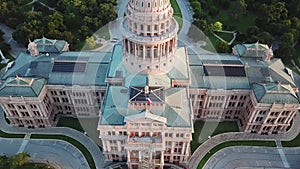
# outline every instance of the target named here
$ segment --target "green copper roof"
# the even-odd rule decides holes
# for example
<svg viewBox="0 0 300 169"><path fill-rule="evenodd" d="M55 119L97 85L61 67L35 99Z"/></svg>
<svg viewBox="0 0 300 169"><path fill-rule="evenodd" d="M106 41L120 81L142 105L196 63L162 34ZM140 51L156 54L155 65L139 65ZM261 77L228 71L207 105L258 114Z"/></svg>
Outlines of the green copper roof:
<svg viewBox="0 0 300 169"><path fill-rule="evenodd" d="M48 39L44 37L41 39L37 39L33 41L37 44L38 50L39 52L44 53L58 53L62 52L62 51L64 47L67 43L66 41L62 40L58 40Z"/></svg>
<svg viewBox="0 0 300 169"><path fill-rule="evenodd" d="M275 103L282 104L288 103L286 104L299 104L299 100L290 85L284 85L277 83L271 83L263 84L255 83L251 85L256 98L259 103L264 103L271 104Z"/></svg>
<svg viewBox="0 0 300 169"><path fill-rule="evenodd" d="M109 86L106 97L103 103L102 112L102 116L99 122L99 125L125 125L124 118L126 117L143 113L145 109L132 109L128 108L129 93L130 91L127 87L117 86ZM187 89L183 88L170 88L166 90L165 102L166 106L164 110L149 110L152 114L163 117L167 119L167 126L179 127L188 127L192 125L190 104L187 93Z"/></svg>
<svg viewBox="0 0 300 169"><path fill-rule="evenodd" d="M257 42L258 43L248 44L239 44L235 45L235 49L237 50L239 56L246 57L261 57L266 54L266 51L270 49L269 48L267 45L261 44Z"/></svg>
<svg viewBox="0 0 300 169"><path fill-rule="evenodd" d="M29 54L25 53L20 54L15 61L13 66L3 75L1 79L5 80L10 77L14 77L18 75L22 77L42 77L47 79L47 84L56 85L88 85L105 86L106 84L105 80L110 61L111 53L86 51L82 51L80 52L74 52L52 53L48 56L44 54L34 57ZM74 64L78 63L81 64L85 64L85 68L77 72L75 68L74 71L66 71L67 68L62 67L54 72L53 69L55 63L62 63L60 62Z"/></svg>
<svg viewBox="0 0 300 169"><path fill-rule="evenodd" d="M46 80L43 78L27 78L17 77L15 78L8 78L2 86L1 85L0 92L0 96L4 96L21 97L19 96L28 97L37 97L46 83Z"/></svg>

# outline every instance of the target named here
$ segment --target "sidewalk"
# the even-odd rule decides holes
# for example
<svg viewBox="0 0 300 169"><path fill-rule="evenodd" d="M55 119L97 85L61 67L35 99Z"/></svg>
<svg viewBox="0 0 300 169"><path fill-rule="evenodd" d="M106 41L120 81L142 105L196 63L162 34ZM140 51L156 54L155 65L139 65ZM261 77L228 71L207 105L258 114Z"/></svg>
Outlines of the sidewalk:
<svg viewBox="0 0 300 169"><path fill-rule="evenodd" d="M59 127L43 128L31 129L16 127L8 125L6 121L5 120L4 113L2 109L0 109L0 130L7 133L18 134L37 134L58 135L64 135L72 138L76 140L86 147L87 149L91 154L95 163L97 169L102 169L106 165L104 161L104 157L97 144L90 138L86 136L82 133L73 129L65 127Z"/></svg>
<svg viewBox="0 0 300 169"><path fill-rule="evenodd" d="M208 140L199 146L195 151L190 158L188 163L189 169L196 169L199 163L204 156L214 147L219 144L230 141L250 140L269 141L274 141L278 140L283 141L288 141L292 140L299 134L300 130L300 119L298 115L295 119L294 117L294 122L290 130L283 134L269 135L262 135L253 133L237 132L226 133L217 135Z"/></svg>

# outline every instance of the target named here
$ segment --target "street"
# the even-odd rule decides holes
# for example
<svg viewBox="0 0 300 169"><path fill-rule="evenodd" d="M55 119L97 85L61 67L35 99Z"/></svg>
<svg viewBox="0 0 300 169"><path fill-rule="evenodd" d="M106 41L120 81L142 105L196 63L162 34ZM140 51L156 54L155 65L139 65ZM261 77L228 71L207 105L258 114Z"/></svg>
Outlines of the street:
<svg viewBox="0 0 300 169"><path fill-rule="evenodd" d="M45 163L49 163L53 165L58 166L63 169L88 169L89 167L87 162L82 153L76 148L72 145L64 141L56 140L29 140L8 138L0 138L0 146L1 144L0 153L2 155L8 155L6 156L14 155L21 152L26 152L30 154L31 160L36 161L40 161Z"/></svg>
<svg viewBox="0 0 300 169"><path fill-rule="evenodd" d="M300 152L300 147L292 148L287 148L265 147L253 147L239 146L237 147L229 147L221 150L212 156L206 164L204 169L222 169L247 168L245 167L252 168L277 168L277 169L281 168L285 168L300 169L300 160L299 156Z"/></svg>

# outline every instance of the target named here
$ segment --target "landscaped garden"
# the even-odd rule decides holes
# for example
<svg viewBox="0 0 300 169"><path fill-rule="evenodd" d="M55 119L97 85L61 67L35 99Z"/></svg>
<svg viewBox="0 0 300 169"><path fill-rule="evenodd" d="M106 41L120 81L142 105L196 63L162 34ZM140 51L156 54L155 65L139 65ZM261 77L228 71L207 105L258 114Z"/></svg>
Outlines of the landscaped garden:
<svg viewBox="0 0 300 169"><path fill-rule="evenodd" d="M207 1L189 0L194 12L194 20L193 24L202 30L206 34L217 51L223 53L231 53L231 47L238 43L254 43L258 41L264 44L275 47L274 53L276 57L281 58L284 62L286 64L296 72L300 73L300 71L295 69L293 64L291 62L292 58L298 66L300 64L299 60L300 44L299 46L300 20L300 8L294 8L300 5L300 0L292 0L288 2L284 1L272 0L267 2L263 1L255 1L235 0L231 1L227 0L215 0ZM226 46L213 36L213 33L219 33L213 29L213 24L219 21L222 25L221 30L230 31L237 31L236 39L231 46ZM204 47L205 49L214 51L214 48L210 47ZM227 38L225 36L224 40L228 42ZM192 39L193 35L191 32L190 36Z"/></svg>
<svg viewBox="0 0 300 169"><path fill-rule="evenodd" d="M239 129L236 122L235 121L217 122L210 122L200 121L196 121L194 124L194 129L193 140L191 143L191 149L193 153L201 144L202 143L207 140L209 136L214 136L218 134L229 132L238 132L239 130Z"/></svg>
<svg viewBox="0 0 300 169"><path fill-rule="evenodd" d="M60 117L57 124L57 127L68 127L76 130L82 132L84 131L78 119L79 118L67 117Z"/></svg>
<svg viewBox="0 0 300 169"><path fill-rule="evenodd" d="M96 167L93 158L90 153L86 148L86 147L76 140L70 137L62 135L52 135L36 134L32 134L31 137L33 139L54 139L63 140L68 142L79 149L82 152L86 159L88 163L90 168L92 169L96 169Z"/></svg>
<svg viewBox="0 0 300 169"><path fill-rule="evenodd" d="M282 146L285 147L299 147L300 145L300 132L297 136L297 137L290 141L282 141Z"/></svg>
<svg viewBox="0 0 300 169"><path fill-rule="evenodd" d="M203 157L198 165L197 169L202 169L211 156L213 155L220 150L227 147L236 146L261 146L272 147L276 147L276 143L273 141L230 141L228 142L222 143L218 145L217 145L213 148Z"/></svg>
<svg viewBox="0 0 300 169"><path fill-rule="evenodd" d="M170 0L170 2L172 6L174 11L174 15L173 15L177 22L178 22L179 28L181 28L183 24L183 21L181 11L178 5L176 0Z"/></svg>

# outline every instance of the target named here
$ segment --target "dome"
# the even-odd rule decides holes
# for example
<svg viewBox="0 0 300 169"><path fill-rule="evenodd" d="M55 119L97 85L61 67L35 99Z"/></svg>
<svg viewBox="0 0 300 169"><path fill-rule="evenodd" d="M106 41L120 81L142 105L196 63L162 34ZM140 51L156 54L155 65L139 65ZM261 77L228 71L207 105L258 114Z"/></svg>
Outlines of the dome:
<svg viewBox="0 0 300 169"><path fill-rule="evenodd" d="M171 7L170 0L130 0L127 7L126 16L122 23L123 45L123 62L127 70L132 73L147 74L164 74L171 70L174 64L174 59L177 47L177 34L179 27L177 22L173 17L173 8Z"/></svg>
<svg viewBox="0 0 300 169"><path fill-rule="evenodd" d="M161 11L165 9L171 5L170 2L170 0L130 0L130 1L128 5L133 9L136 11L143 12Z"/></svg>

